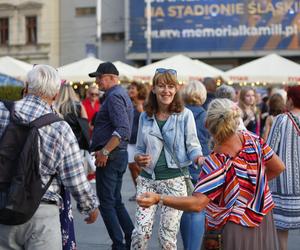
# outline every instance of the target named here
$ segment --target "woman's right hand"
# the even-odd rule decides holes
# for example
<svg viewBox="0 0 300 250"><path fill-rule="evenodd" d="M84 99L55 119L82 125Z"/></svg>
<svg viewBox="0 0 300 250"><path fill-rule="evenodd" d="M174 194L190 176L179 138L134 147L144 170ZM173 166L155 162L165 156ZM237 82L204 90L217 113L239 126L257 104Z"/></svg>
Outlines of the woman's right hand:
<svg viewBox="0 0 300 250"><path fill-rule="evenodd" d="M158 203L160 199L161 194L157 194L152 192L148 192L141 194L137 196L136 200L140 207L148 208L153 205Z"/></svg>
<svg viewBox="0 0 300 250"><path fill-rule="evenodd" d="M150 165L151 160L151 156L146 154L139 154L141 155L136 155L134 158L135 162L141 167L146 167Z"/></svg>

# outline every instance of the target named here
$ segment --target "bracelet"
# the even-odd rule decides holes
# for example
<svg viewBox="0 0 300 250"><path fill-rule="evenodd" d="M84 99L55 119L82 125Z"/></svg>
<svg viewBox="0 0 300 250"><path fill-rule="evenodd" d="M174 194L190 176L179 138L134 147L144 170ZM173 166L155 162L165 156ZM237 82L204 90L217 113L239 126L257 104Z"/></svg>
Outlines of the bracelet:
<svg viewBox="0 0 300 250"><path fill-rule="evenodd" d="M160 195L160 198L158 204L162 206L164 205L164 201L163 200L165 196L164 195Z"/></svg>

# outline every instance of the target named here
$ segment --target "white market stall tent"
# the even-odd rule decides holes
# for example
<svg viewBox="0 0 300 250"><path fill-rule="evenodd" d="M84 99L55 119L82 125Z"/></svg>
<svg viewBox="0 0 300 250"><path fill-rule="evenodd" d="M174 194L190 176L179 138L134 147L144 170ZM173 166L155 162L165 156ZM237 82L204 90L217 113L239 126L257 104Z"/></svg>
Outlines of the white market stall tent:
<svg viewBox="0 0 300 250"><path fill-rule="evenodd" d="M33 65L17 59L7 56L3 56L5 57L0 57L0 73L14 78L18 80L25 81L26 77L28 72L32 69Z"/></svg>
<svg viewBox="0 0 300 250"><path fill-rule="evenodd" d="M150 81L154 75L157 68L175 69L177 72L178 81L182 82L186 82L193 79L201 80L205 77L216 77L220 76L219 73L222 74L223 72L216 69L212 70L213 67L203 63L199 61L197 62L186 56L182 55L177 55L170 57L148 65L143 67L139 68L137 74L133 79L140 81Z"/></svg>
<svg viewBox="0 0 300 250"><path fill-rule="evenodd" d="M95 71L98 68L99 64L103 62L103 61L93 57L89 57L84 59L83 59L63 66L58 68L58 71L62 79L63 79L69 82L91 82L95 80L95 79L89 77L88 74Z"/></svg>
<svg viewBox="0 0 300 250"><path fill-rule="evenodd" d="M224 75L224 71L221 70L212 66L201 61L196 59L197 60L192 60L198 65L200 72L205 72L205 77L210 77L215 78L222 77Z"/></svg>
<svg viewBox="0 0 300 250"><path fill-rule="evenodd" d="M120 79L125 80L132 80L133 78L137 73L137 71L138 69L128 64L124 63L120 61L115 61L113 63L119 71Z"/></svg>
<svg viewBox="0 0 300 250"><path fill-rule="evenodd" d="M92 82L96 79L88 77L88 73L95 72L99 65L99 64L105 62L101 60L93 57L89 57L84 59L83 59L63 66L59 68L58 68L61 78L70 82ZM115 61L117 62L113 62L118 70L119 71L120 79L123 80L131 80L134 74L135 76L137 69L134 67L124 63L120 61Z"/></svg>
<svg viewBox="0 0 300 250"><path fill-rule="evenodd" d="M242 83L240 82L248 83L281 84L296 83L300 82L300 65L292 61L280 56L276 54L270 54L242 65L225 72L224 78L230 83Z"/></svg>

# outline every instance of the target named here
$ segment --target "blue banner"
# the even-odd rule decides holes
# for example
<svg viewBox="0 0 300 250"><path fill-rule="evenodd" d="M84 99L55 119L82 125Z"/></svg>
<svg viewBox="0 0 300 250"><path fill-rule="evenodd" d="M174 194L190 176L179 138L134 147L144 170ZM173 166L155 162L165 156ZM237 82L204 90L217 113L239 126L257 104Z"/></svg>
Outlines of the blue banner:
<svg viewBox="0 0 300 250"><path fill-rule="evenodd" d="M289 1L285 0L280 1L276 0L246 0L242 1L230 0L151 0L151 30L152 52L156 53L167 52L219 52L265 50L263 51L286 50L295 51L300 49L300 0ZM130 0L129 5L129 38L130 42L129 53L145 53L146 49L146 0Z"/></svg>

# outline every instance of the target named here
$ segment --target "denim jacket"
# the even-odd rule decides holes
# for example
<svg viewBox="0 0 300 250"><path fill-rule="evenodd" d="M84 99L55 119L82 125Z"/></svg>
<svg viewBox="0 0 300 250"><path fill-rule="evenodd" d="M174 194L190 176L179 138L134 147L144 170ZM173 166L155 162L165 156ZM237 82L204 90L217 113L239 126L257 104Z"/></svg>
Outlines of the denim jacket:
<svg viewBox="0 0 300 250"><path fill-rule="evenodd" d="M181 167L189 166L196 157L202 155L202 149L197 136L195 121L192 113L189 109L185 108L181 113L173 113L168 119L162 129L162 134L154 116L150 117L144 112L140 116L136 147L135 155L144 154L149 154L152 159L150 165L144 168L144 171L153 176L155 167L163 147L163 138L168 147L176 156ZM164 148L164 151L168 168L178 168L175 161L172 158L167 149Z"/></svg>

